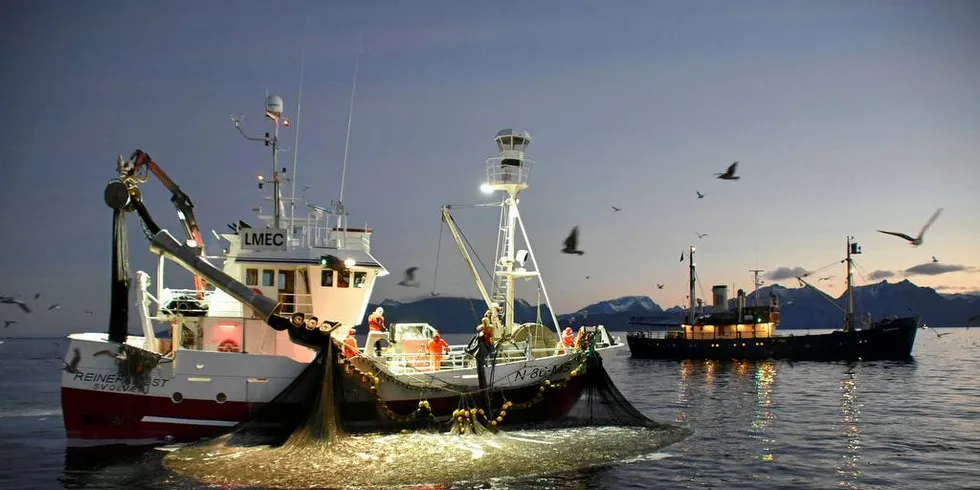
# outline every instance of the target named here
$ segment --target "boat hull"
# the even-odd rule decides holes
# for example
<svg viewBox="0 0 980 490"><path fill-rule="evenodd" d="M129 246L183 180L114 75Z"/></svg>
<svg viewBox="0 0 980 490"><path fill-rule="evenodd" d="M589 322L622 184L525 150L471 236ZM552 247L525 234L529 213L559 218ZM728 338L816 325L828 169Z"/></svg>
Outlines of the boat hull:
<svg viewBox="0 0 980 490"><path fill-rule="evenodd" d="M70 363L76 348L81 360L72 372L62 372L62 409L69 447L117 444L143 445L193 441L226 433L240 423L246 421L283 391L309 365L279 356L200 351L179 351L173 362L161 363L153 369L144 388L137 388L123 383L116 359L98 353L106 351L118 351L118 345L96 335L72 336L65 363ZM354 432L416 427L420 424L447 422L461 405L460 387L474 393L478 388L474 370L432 373L426 390L407 383L405 379L387 376L374 369L378 382L372 390L370 377L363 376L373 366L368 359L356 358L337 368L343 370L339 413L345 429ZM500 424L507 425L558 419L567 414L580 397L585 385L582 376L570 376L571 372L582 365L583 357L566 355L498 366L490 406L499 407L504 400L527 407L510 410ZM265 412L262 418L273 423L294 424L301 400L294 397L295 404L277 403L275 413ZM429 411L418 411L421 400L428 401ZM541 389L546 382L556 388Z"/></svg>
<svg viewBox="0 0 980 490"><path fill-rule="evenodd" d="M750 360L773 359L784 359L792 361L850 361L905 360L910 359L918 327L918 317L906 317L879 322L871 328L849 332L839 331L824 334L782 335L764 338L718 339L693 339L657 337L649 332L631 332L626 336L632 359L741 359Z"/></svg>

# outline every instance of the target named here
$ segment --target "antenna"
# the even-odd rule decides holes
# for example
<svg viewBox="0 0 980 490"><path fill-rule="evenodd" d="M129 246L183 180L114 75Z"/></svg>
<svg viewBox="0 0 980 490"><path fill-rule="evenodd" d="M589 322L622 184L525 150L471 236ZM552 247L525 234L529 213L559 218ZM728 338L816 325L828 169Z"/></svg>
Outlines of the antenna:
<svg viewBox="0 0 980 490"><path fill-rule="evenodd" d="M292 182L292 186L290 204L290 229L287 236L292 236L292 231L294 227L295 209L296 175L298 158L299 138L299 127L301 111L301 102L303 90L304 73L305 65L305 19L304 21L304 41L301 50L301 57L299 85L297 104L295 135L294 147L293 149L294 153L292 174L291 178Z"/></svg>
<svg viewBox="0 0 980 490"><path fill-rule="evenodd" d="M361 43L359 38L355 64L355 68L352 86L351 97L349 107L349 115L347 125L347 132L345 141L343 162L340 195L337 207L338 219L342 219L344 223L343 228L346 228L347 220L344 218L346 214L343 205L346 170L348 159L349 144L353 110L357 79L359 71L359 62L361 51Z"/></svg>

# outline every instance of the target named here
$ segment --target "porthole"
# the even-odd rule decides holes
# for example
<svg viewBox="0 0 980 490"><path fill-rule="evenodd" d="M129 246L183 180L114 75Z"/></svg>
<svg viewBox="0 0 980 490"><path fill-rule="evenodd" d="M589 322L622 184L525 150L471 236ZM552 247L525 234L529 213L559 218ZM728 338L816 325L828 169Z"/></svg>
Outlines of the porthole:
<svg viewBox="0 0 980 490"><path fill-rule="evenodd" d="M225 393L221 392L217 394L215 398L218 403L223 403L227 401L227 397Z"/></svg>
<svg viewBox="0 0 980 490"><path fill-rule="evenodd" d="M180 403L183 399L183 395L179 392L174 392L171 397L173 403Z"/></svg>

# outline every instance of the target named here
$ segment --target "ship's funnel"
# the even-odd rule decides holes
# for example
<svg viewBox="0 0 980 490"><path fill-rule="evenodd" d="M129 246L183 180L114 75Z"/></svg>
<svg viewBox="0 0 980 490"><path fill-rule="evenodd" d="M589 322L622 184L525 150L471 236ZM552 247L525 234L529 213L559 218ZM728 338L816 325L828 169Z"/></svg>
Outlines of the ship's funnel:
<svg viewBox="0 0 980 490"><path fill-rule="evenodd" d="M157 254L161 254L174 261L189 271L206 279L207 281L239 301L253 308L269 325L278 330L283 330L289 321L277 316L282 305L272 299L258 293L217 268L199 256L197 250L180 244L167 230L161 230L153 236L150 247L151 251ZM287 322L284 326L283 321Z"/></svg>
<svg viewBox="0 0 980 490"><path fill-rule="evenodd" d="M713 299L713 307L716 312L723 312L728 310L727 286L723 285L717 285L712 287Z"/></svg>

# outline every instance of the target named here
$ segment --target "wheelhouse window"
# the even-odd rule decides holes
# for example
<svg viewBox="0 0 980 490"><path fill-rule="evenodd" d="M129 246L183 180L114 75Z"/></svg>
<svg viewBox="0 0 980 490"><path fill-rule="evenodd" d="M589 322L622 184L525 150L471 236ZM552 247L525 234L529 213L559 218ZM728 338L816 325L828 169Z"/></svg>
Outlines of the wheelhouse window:
<svg viewBox="0 0 980 490"><path fill-rule="evenodd" d="M353 288L363 288L366 281L367 272L354 272L353 281Z"/></svg>
<svg viewBox="0 0 980 490"><path fill-rule="evenodd" d="M334 283L334 271L330 269L321 269L321 287L333 287Z"/></svg>
<svg viewBox="0 0 980 490"><path fill-rule="evenodd" d="M342 272L338 271L337 278L337 288L350 288L350 282L351 272L347 271Z"/></svg>
<svg viewBox="0 0 980 490"><path fill-rule="evenodd" d="M258 269L250 268L246 270L246 274L245 281L246 285L251 286L258 286Z"/></svg>
<svg viewBox="0 0 980 490"><path fill-rule="evenodd" d="M275 280L276 275L274 270L262 270L262 286L271 287L276 285Z"/></svg>

